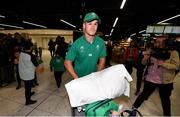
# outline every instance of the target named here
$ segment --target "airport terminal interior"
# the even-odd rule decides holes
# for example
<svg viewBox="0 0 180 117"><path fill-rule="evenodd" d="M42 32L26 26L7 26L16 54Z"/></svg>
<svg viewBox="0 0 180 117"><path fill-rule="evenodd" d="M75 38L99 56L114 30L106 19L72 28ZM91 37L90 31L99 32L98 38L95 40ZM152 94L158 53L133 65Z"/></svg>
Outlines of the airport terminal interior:
<svg viewBox="0 0 180 117"><path fill-rule="evenodd" d="M62 78L63 80L62 86L61 86L59 91L59 89L57 89L55 81L53 72L50 71L49 64L51 58L50 54L48 50L43 50L42 58L43 60L44 72L40 72L37 77L39 85L31 89L36 92L31 98L37 100L37 103L30 105L25 105L24 89L23 84L20 89L16 90L17 83L15 81L1 88L0 89L0 115L3 116L71 116L71 107L69 102L68 95L64 86L64 85L72 80L67 72L64 73ZM139 110L143 116L163 116L161 104L158 91L156 90L149 98L148 100L143 103ZM133 69L133 71L132 76L133 80L130 85L130 97L121 96L114 99L117 104L122 105L124 110L125 109L130 109L132 105L137 97L135 94L136 80L136 69ZM171 109L172 107L172 115L175 116L179 116L180 114L179 109L180 103L179 98L180 94L179 89L180 91L180 74L178 74L175 79L174 84L174 90L173 90L171 98L172 102ZM117 63L113 62L112 61L112 65L115 65Z"/></svg>
<svg viewBox="0 0 180 117"><path fill-rule="evenodd" d="M84 33L86 36L91 37L89 40L88 46L95 53L94 48L99 51L99 45L94 46L93 50L89 45L96 41L92 40L102 38L102 42L105 49L101 51L102 56L106 58L106 68L119 64L125 65L133 80L130 84L130 96L128 97L123 95L113 98L117 105L123 108L119 111L127 110L125 109L131 110L134 103L143 90L145 78L141 82L141 88L139 92L136 91L137 71L138 65L142 65L142 58L148 56L153 58L154 57L157 64L152 63L150 60L146 67L152 65L156 67L152 74L158 75L156 74L164 75L163 79L170 78L166 73L176 77L171 77L170 82L163 82L158 76L159 80L152 83L159 83L158 86L168 86L172 84L174 85L170 98L171 102L171 116L180 116L180 103L179 99L180 95L180 74L178 53L180 56L180 5L178 0L112 0L108 1L88 0L71 0L39 1L27 0L22 1L14 0L6 0L1 2L0 13L0 116L72 116L72 110L67 91L65 85L73 80L71 75L67 71L63 72L62 79L62 84L60 88L57 88L54 73L50 68L50 63L51 59L54 55L50 54L51 47L49 45L50 40L52 41L53 49L56 50L63 51L63 56L64 58L73 43ZM39 65L36 71L37 81L32 89L35 93L28 94L32 96L32 100L37 100L37 102L33 101L26 103L24 83L21 79L21 86L17 88L17 76L16 72L18 63L18 52L24 51L26 46L25 42L30 42L33 50L31 57L35 57L37 60ZM158 87L148 99L144 101L138 109L143 116L164 116L159 94ZM157 69L164 70L161 66L165 60L171 63L173 70L165 69L169 72L158 72ZM176 50L175 57L169 53L172 50ZM144 65L142 71L139 75L144 75L145 68ZM167 92L163 92L162 97L168 97ZM83 53L84 46L81 46L79 50ZM157 48L160 44L161 48L164 44L166 46L162 49ZM91 57L93 53L88 53L86 57ZM156 80L157 77L148 77ZM105 54L105 50L107 50L107 57ZM96 66L95 63L93 67L95 70ZM165 40L160 42L160 38ZM168 60L172 56L172 61ZM167 88L171 90L172 86ZM99 59L100 54L96 59ZM168 104L170 103L164 103L164 105ZM99 36L94 38L95 35Z"/></svg>

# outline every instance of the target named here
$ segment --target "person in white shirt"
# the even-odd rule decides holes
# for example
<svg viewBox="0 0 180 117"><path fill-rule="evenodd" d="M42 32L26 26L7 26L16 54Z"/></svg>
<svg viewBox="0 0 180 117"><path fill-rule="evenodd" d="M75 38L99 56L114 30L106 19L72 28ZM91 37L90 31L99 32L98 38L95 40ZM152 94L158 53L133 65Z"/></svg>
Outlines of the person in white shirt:
<svg viewBox="0 0 180 117"><path fill-rule="evenodd" d="M33 104L37 102L37 100L31 100L31 96L36 92L31 92L31 89L32 87L35 74L35 70L37 65L35 62L36 61L32 59L34 59L31 54L32 44L31 42L26 42L24 48L24 52L23 50L20 54L19 61L19 72L20 78L24 81L25 93L26 103L25 103L26 105Z"/></svg>

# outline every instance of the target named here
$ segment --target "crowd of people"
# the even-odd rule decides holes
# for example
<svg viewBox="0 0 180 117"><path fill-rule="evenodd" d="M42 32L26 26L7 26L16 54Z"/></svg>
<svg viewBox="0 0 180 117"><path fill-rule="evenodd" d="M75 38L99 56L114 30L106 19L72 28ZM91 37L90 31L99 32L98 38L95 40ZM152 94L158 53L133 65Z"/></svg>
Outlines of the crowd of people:
<svg viewBox="0 0 180 117"><path fill-rule="evenodd" d="M38 65L41 58L40 54L42 55L41 51L39 55L38 54L37 43L33 44L31 39L22 38L24 37L20 34L16 32L14 35L8 34L0 34L0 55L1 55L0 59L1 64L0 69L0 86L3 87L16 80L17 81L17 85L16 89L18 90L22 85L22 80L24 83L25 91L26 105L32 104L36 102L36 101L31 100L30 96L31 97L35 92L31 92L31 87L38 86L39 84L37 78L37 76L35 70Z"/></svg>

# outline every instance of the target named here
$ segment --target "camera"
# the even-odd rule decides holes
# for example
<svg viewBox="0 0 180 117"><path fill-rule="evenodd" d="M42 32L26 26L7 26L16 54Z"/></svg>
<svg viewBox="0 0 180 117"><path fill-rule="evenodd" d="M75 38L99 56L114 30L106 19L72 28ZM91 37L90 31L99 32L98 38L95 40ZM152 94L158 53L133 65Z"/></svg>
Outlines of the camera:
<svg viewBox="0 0 180 117"><path fill-rule="evenodd" d="M170 58L171 53L170 52L171 50L175 50L176 45L175 47L175 41L172 39L166 39L164 43L165 45L165 47L163 48L159 48L153 47L152 49L151 56L161 60L166 60Z"/></svg>
<svg viewBox="0 0 180 117"><path fill-rule="evenodd" d="M160 60L166 60L170 58L170 53L168 49L166 48L152 48L151 56Z"/></svg>

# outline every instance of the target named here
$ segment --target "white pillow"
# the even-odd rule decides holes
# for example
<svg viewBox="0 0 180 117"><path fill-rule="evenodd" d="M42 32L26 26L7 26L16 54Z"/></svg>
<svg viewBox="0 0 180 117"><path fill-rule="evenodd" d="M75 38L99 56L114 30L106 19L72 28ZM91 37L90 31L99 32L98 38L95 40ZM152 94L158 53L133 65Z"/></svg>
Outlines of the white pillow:
<svg viewBox="0 0 180 117"><path fill-rule="evenodd" d="M65 85L67 92L69 96L71 106L74 107L80 106L91 103L97 101L107 99L112 99L120 96L123 95L129 96L130 92L130 83L128 82L132 81L132 79L123 64L119 64L110 67L98 72L95 72L85 76L72 81L66 84Z"/></svg>

